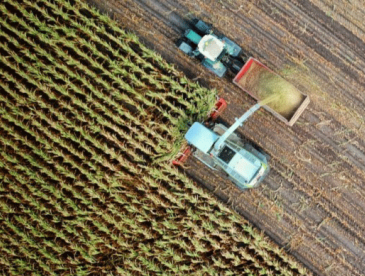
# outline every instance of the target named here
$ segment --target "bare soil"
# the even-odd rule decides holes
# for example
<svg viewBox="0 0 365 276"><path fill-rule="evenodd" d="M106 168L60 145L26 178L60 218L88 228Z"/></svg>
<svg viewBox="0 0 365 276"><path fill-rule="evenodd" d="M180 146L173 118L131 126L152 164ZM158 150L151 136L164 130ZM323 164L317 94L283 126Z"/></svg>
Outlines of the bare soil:
<svg viewBox="0 0 365 276"><path fill-rule="evenodd" d="M256 101L232 83L233 75L220 80L197 62L177 50L175 42L192 23L192 18L199 18L213 24L215 28L240 45L248 56L253 56L277 72L284 72L286 67L298 69L282 75L304 93L310 96L312 102L294 126L290 128L263 109L258 112L238 131L241 136L252 141L270 155L271 173L259 188L243 192L221 176L207 170L205 166L190 158L185 169L186 173L236 210L280 245L284 247L315 273L319 275L365 275L365 193L364 188L365 170L365 131L363 127L365 102L365 51L365 4L361 1L280 0L276 1L200 0L188 1L156 0L87 0L118 20L125 28L138 34L142 41L180 69L189 77L208 87L217 88L230 105L220 119L229 125Z"/></svg>

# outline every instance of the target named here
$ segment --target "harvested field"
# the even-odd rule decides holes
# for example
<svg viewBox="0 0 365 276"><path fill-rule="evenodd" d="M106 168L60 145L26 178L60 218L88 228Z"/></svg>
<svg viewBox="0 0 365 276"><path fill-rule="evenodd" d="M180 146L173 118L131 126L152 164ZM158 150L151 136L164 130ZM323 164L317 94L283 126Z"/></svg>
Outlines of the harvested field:
<svg viewBox="0 0 365 276"><path fill-rule="evenodd" d="M311 275L298 262L237 214L233 212L171 165L170 159L179 150L188 125L195 121L203 121L211 111L216 100L216 92L190 81L158 55L144 46L135 35L125 32L106 16L102 15L82 1L46 0L7 0L0 3L0 269L2 275L257 275Z"/></svg>
<svg viewBox="0 0 365 276"><path fill-rule="evenodd" d="M217 88L219 92L229 103L229 107L221 119L231 125L236 118L255 102L231 82L231 75L224 79L217 78L197 62L178 51L174 44L186 28L191 26L192 19L197 17L213 24L218 30L243 47L247 54L256 58L283 76L311 98L311 104L291 129L264 110L256 114L239 130L240 134L256 143L271 156L271 174L260 188L241 193L228 181L206 170L204 166L191 158L185 171L191 176L230 205L290 252L318 275L365 275L365 193L364 189L365 169L364 89L365 83L365 24L364 20L365 8L363 1L315 0L242 1L234 0L219 1L127 0L112 0L106 1L88 0L105 12L118 19L124 27L136 33L143 41L181 69L191 78L210 88ZM297 70L284 70L293 67Z"/></svg>

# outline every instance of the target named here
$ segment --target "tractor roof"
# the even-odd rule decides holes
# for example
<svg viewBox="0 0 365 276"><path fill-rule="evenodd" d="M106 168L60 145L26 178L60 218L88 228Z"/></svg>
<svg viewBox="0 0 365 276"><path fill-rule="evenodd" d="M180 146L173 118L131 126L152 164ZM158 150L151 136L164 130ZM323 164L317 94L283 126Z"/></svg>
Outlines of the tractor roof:
<svg viewBox="0 0 365 276"><path fill-rule="evenodd" d="M216 36L212 35L205 35L200 41L198 45L199 52L202 54L207 58L213 61L215 61L222 52L224 49L224 43L217 38Z"/></svg>
<svg viewBox="0 0 365 276"><path fill-rule="evenodd" d="M195 122L190 128L186 134L185 137L189 144L191 144L201 151L205 153L209 153L208 152L220 136L215 133L211 130L206 127L202 124L198 122Z"/></svg>

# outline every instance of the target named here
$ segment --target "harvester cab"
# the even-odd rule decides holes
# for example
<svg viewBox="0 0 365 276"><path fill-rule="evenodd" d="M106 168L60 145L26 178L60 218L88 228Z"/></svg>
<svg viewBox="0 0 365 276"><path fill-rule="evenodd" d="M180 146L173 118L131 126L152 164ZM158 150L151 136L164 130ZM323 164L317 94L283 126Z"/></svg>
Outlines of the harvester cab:
<svg viewBox="0 0 365 276"><path fill-rule="evenodd" d="M243 61L239 57L242 50L238 45L226 37L216 35L212 32L211 25L210 25L200 20L194 25L194 29L190 29L186 30L183 37L178 41L177 46L184 52L190 56L194 56L198 58L205 67L220 77L224 76L228 68L237 73L243 65Z"/></svg>
<svg viewBox="0 0 365 276"><path fill-rule="evenodd" d="M233 181L240 189L244 189L257 187L269 172L268 158L266 154L255 148L250 144L244 142L234 132L238 127L242 125L244 121L258 109L262 106L258 103L252 107L229 128L227 129L223 124L215 124L212 130L205 125L195 121L186 134L185 138L194 149L193 155L204 164L214 170L220 170L226 173L231 181Z"/></svg>

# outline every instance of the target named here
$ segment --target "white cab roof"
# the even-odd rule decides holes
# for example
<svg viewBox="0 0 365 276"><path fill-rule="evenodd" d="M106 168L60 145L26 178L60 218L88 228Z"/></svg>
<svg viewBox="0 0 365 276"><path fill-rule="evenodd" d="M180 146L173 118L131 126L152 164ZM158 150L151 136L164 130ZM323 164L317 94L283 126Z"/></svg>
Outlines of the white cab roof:
<svg viewBox="0 0 365 276"><path fill-rule="evenodd" d="M205 35L200 41L198 45L198 49L200 53L204 55L207 58L213 61L215 61L219 55L220 55L224 48L224 43L217 38L216 36L210 35Z"/></svg>

